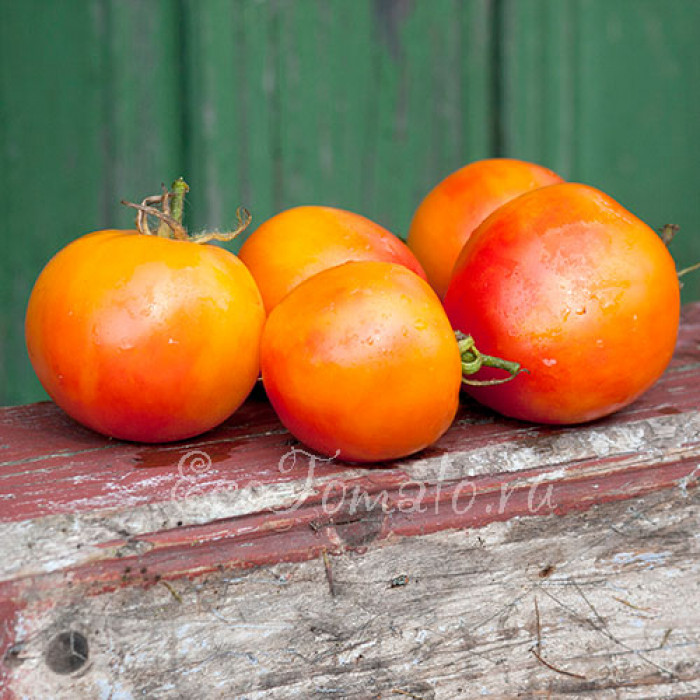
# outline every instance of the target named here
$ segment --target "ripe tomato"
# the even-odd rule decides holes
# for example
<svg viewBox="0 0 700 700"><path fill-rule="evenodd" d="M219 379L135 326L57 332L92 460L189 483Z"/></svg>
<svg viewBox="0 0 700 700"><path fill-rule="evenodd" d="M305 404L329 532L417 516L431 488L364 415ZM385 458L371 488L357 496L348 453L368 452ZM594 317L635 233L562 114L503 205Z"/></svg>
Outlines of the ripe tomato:
<svg viewBox="0 0 700 700"><path fill-rule="evenodd" d="M676 339L680 309L679 286L674 263L664 244L653 230L602 192L582 184L566 183L542 188L523 195L494 212L474 233L459 256L444 303L453 327L472 334L483 352L506 356L521 363L530 372L498 387L470 387L467 391L480 401L506 415L530 421L565 424L589 421L613 412L633 401L656 381L671 359ZM480 379L489 379L492 369L475 375Z"/></svg>
<svg viewBox="0 0 700 700"><path fill-rule="evenodd" d="M440 182L422 201L415 213L411 225L407 243L423 266L429 281L440 297L444 297L451 275L454 264L464 244L477 226L493 211L513 198L530 190L563 181L558 175L542 166L514 159L488 159L472 163L456 171Z"/></svg>
<svg viewBox="0 0 700 700"><path fill-rule="evenodd" d="M243 244L239 256L252 273L261 292L268 313L287 293L302 281L325 269L350 261L373 260L400 263L425 279L421 265L403 242L383 227L360 215L336 208L321 206L300 206L282 212L265 221Z"/></svg>
<svg viewBox="0 0 700 700"><path fill-rule="evenodd" d="M261 297L248 270L233 254L214 246L141 234L137 231L104 230L81 237L59 252L42 271L32 292L26 316L26 340L33 367L49 395L74 419L103 434L132 441L159 442L188 438L215 427L233 413L250 392L259 374L259 342L265 318Z"/></svg>
<svg viewBox="0 0 700 700"><path fill-rule="evenodd" d="M454 333L438 299L426 282L401 265L382 262L351 262L326 270L303 282L275 307L266 323L261 345L262 377L269 399L285 426L300 440L321 453L350 461L369 462L397 458L416 452L438 439L450 425L457 410L461 376L461 360Z"/></svg>

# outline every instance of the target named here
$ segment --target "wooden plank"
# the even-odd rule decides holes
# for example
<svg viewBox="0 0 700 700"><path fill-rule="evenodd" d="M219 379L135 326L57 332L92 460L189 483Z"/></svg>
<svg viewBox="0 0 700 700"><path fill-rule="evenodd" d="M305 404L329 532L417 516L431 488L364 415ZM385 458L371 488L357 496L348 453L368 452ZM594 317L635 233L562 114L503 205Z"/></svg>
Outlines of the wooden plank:
<svg viewBox="0 0 700 700"><path fill-rule="evenodd" d="M687 601L698 601L698 588L697 495L676 490L637 500L599 506L583 514L518 519L473 530L454 530L411 539L392 538L361 553L346 550L310 561L243 570L225 567L208 575L163 584L144 566L124 572L125 581L139 582L99 596L88 596L81 581L56 589L51 600L32 598L11 622L21 633L11 650L11 684L18 698L25 694L37 700L82 697L145 697L346 698L401 697L397 690L421 698L512 697L515 688L525 697L635 698L696 697L700 683L698 606L678 606L680 590ZM87 662L66 674L71 659L58 642L70 634L87 641Z"/></svg>
<svg viewBox="0 0 700 700"><path fill-rule="evenodd" d="M347 208L372 217L398 234L405 234L416 204L438 180L467 161L488 155L491 111L489 71L490 3L484 0L464 4L456 0L438 0L433 3L409 3L404 0L344 0L330 4L306 0L283 2L189 2L185 5L191 157L192 209L196 226L230 227L237 206L244 203L254 213L254 226L284 208L302 204L327 204Z"/></svg>
<svg viewBox="0 0 700 700"><path fill-rule="evenodd" d="M578 111L578 54L577 4L568 0L553 3L540 0L527 0L519 2L504 0L502 12L499 17L501 28L501 117L503 129L503 154L542 163L566 178L575 178L578 129L580 117Z"/></svg>
<svg viewBox="0 0 700 700"><path fill-rule="evenodd" d="M0 101L2 111L0 135L0 166L4 178L0 196L5 239L0 267L0 393L3 402L12 403L43 395L26 357L23 328L24 313L30 289L39 271L53 253L68 241L101 219L102 140L98 128L102 108L100 91L86 89L87 85L99 86L101 61L99 38L99 18L93 6L86 4L45 3L40 0L17 2L3 0L0 4Z"/></svg>
<svg viewBox="0 0 700 700"><path fill-rule="evenodd" d="M183 173L186 166L185 99L182 74L184 59L181 32L182 15L177 0L109 0L104 4L102 38L107 44L101 96L104 102L102 124L91 127L100 129L108 150L104 167L104 213L102 225L118 228L133 228L134 213L120 204L121 199L140 202L145 196L158 193L162 183L168 185Z"/></svg>
<svg viewBox="0 0 700 700"><path fill-rule="evenodd" d="M480 1L466 3L450 0L427 3L395 1L373 3L373 25L364 40L372 46L374 64L362 83L358 84L357 98L366 100L366 138L359 143L359 151L367 160L353 165L354 176L365 185L360 211L383 224L400 236L405 236L417 204L437 182L466 163L488 155L492 148L490 123L493 117L493 103L491 97L491 3ZM342 161L336 191L342 191L347 165L358 150L357 145Z"/></svg>
<svg viewBox="0 0 700 700"><path fill-rule="evenodd" d="M700 56L697 32L700 22L700 4L693 0L662 2L655 0L564 0L556 3L545 0L504 0L502 45L504 100L504 154L544 163L567 178L600 187L656 229L670 222L680 225L682 231L672 248L680 269L700 260L700 238L694 234L700 226L700 202L696 164L700 158L700 142L696 136L700 107L700 82L696 79ZM697 299L700 294L700 276L686 278L683 300Z"/></svg>
<svg viewBox="0 0 700 700"><path fill-rule="evenodd" d="M0 0L0 103L2 107L0 157L3 179L1 210L7 239L0 266L0 403L19 403L45 397L27 358L22 324L29 295L38 273L54 253L77 236L104 227L133 227L133 215L118 203L121 198L138 199L158 191L162 180L174 179L182 170L180 73L177 40L177 1L113 0L106 2L61 2Z"/></svg>
<svg viewBox="0 0 700 700"><path fill-rule="evenodd" d="M260 190L252 197L250 188L244 185L250 168L271 162L269 149L256 140L256 162L252 166L248 144L257 127L266 138L267 105L255 105L251 114L247 94L261 89L266 43L258 36L249 37L247 33L247 18L250 13L265 15L267 4L214 0L205 3L192 1L184 2L182 41L186 120L184 137L187 141L187 171L185 175L192 188L188 201L188 223L193 229L214 228L225 230L234 224L236 206L243 205L256 212L258 206L258 196L263 196L264 182L260 182ZM250 51L252 41L260 50ZM264 21L256 26L266 27Z"/></svg>
<svg viewBox="0 0 700 700"><path fill-rule="evenodd" d="M595 177L603 189L611 192L654 228L667 223L679 224L683 232L677 238L672 248L680 268L700 261L700 239L696 234L700 224L700 202L696 164L700 155L700 144L696 138L700 106L700 85L697 67L700 63L700 47L697 41L697 32L700 25L700 4L691 0L661 4L648 0L641 2L606 3L598 0L592 4L581 3L580 19L584 36L603 36L600 47L581 40L581 93L582 125L579 176L589 182ZM700 276L684 279L683 300L696 299L700 293ZM583 146L596 143L595 154ZM674 175L672 184L665 174L672 171ZM600 34L601 21L606 30ZM669 110L674 115L669 123Z"/></svg>
<svg viewBox="0 0 700 700"><path fill-rule="evenodd" d="M31 686L34 698L110 695L186 698L195 682L209 693L307 697L335 687L340 697L364 697L368 686L389 697L394 688L426 697L455 697L459 691L505 697L514 683L536 697L539 692L575 693L577 697L669 697L698 689L700 628L697 547L700 414L698 407L700 304L684 308L682 330L673 364L656 386L625 412L587 426L556 428L521 424L498 417L474 404L464 406L454 426L438 444L411 459L365 468L315 459L288 436L259 394L221 428L195 441L160 448L109 441L78 427L49 404L0 410L0 659L0 675L19 697ZM89 667L66 652L66 639L91 650ZM687 606L678 612L680 590Z"/></svg>
<svg viewBox="0 0 700 700"><path fill-rule="evenodd" d="M194 450L206 450L213 466L198 481L199 489L215 491L229 480L243 487L250 480L267 482L281 478L303 480L307 465L303 459L280 475L280 460L298 445L279 424L267 402L253 398L223 426L194 441L159 447L108 441L76 425L52 404L11 408L0 413L2 436L0 476L5 504L0 520L10 520L121 505L126 509L140 502L168 499L180 476L176 465ZM697 369L684 365L668 372L650 392L615 418L581 427L559 428L529 425L498 419L473 404L463 406L454 427L423 458L439 466L443 455L457 448L467 464L467 454L499 456L506 470L515 454L524 466L521 447L536 441L541 450L529 457L528 466L547 456L545 446L555 457L562 444L574 443L581 457L598 458L596 443L600 434L614 434L608 428L629 424L640 425L652 420L679 430L693 429L686 416L692 416L697 404ZM623 436L617 446L608 438L609 449L619 449L621 453L640 448L645 434L626 440ZM381 479L393 469L400 474L416 460L403 460L384 467L376 478ZM317 474L331 476L346 465L317 463ZM75 487L80 485L81 503L74 503ZM51 481L37 479L38 474L51 474ZM131 502L126 502L122 489L127 487ZM251 474L249 464L257 465ZM122 485L115 489L115 480Z"/></svg>

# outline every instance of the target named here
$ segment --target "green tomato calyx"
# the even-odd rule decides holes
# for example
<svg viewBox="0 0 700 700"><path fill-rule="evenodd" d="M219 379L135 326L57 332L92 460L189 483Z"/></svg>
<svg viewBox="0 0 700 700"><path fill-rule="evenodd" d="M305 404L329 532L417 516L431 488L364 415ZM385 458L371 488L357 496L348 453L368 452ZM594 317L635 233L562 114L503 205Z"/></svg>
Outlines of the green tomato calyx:
<svg viewBox="0 0 700 700"><path fill-rule="evenodd" d="M489 386L502 384L510 381L523 372L530 374L528 369L522 368L519 363L488 355L482 354L476 347L474 339L470 336L456 330L455 335L457 340L462 362L462 383L473 386ZM483 367L488 367L505 370L510 375L501 379L485 380L468 379L470 375L477 373Z"/></svg>

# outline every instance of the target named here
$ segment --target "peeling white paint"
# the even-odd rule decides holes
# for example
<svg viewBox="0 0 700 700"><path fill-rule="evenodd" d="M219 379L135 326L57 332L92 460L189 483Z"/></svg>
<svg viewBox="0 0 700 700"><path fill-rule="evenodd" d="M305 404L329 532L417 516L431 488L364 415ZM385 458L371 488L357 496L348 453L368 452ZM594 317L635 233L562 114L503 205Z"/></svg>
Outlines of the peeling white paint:
<svg viewBox="0 0 700 700"><path fill-rule="evenodd" d="M667 558L672 555L669 550L664 552L621 552L614 555L612 561L617 564L630 564L637 563L646 564L650 568L654 568L655 565L664 563Z"/></svg>
<svg viewBox="0 0 700 700"><path fill-rule="evenodd" d="M116 682L112 683L103 679L97 679L96 683L98 692L100 693L100 700L134 700L133 694L124 688L120 682Z"/></svg>

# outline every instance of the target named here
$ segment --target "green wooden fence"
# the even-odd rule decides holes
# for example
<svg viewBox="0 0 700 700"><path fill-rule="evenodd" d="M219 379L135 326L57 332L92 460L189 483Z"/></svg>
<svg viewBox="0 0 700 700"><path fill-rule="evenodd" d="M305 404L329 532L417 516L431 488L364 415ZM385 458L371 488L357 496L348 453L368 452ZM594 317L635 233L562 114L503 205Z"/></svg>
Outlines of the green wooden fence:
<svg viewBox="0 0 700 700"><path fill-rule="evenodd" d="M133 215L118 205L120 198L138 200L181 173L192 184L187 223L196 228L230 226L239 203L247 205L258 223L283 208L303 203L333 204L363 213L403 236L419 199L442 177L470 160L500 154L544 163L567 178L593 184L608 192L656 228L671 222L682 227L673 249L681 266L700 259L700 0L0 0L0 154L4 249L0 264L0 403L20 403L44 398L27 360L23 337L23 315L32 283L49 257L74 237L99 227L129 227ZM684 300L700 299L700 277L685 285Z"/></svg>

